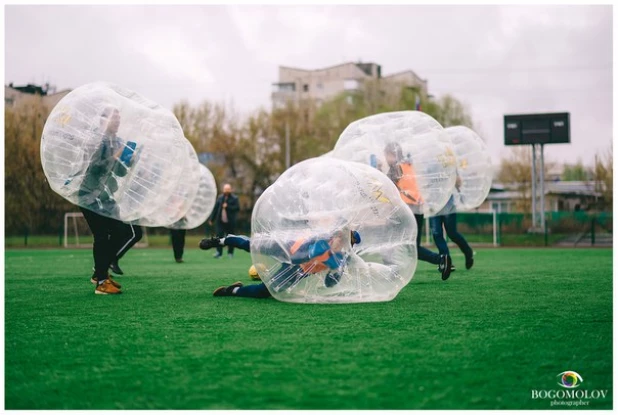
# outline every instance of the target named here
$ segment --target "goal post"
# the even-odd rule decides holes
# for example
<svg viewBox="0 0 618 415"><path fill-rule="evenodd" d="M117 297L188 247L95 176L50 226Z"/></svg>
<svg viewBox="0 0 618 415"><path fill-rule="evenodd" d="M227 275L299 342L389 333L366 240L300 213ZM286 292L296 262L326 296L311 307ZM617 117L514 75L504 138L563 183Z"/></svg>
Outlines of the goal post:
<svg viewBox="0 0 618 415"><path fill-rule="evenodd" d="M84 217L82 212L68 212L64 214L63 237L63 246L66 248L91 248L93 243L93 236ZM143 238L133 247L142 248L148 247L148 235L147 230L144 226L143 231Z"/></svg>

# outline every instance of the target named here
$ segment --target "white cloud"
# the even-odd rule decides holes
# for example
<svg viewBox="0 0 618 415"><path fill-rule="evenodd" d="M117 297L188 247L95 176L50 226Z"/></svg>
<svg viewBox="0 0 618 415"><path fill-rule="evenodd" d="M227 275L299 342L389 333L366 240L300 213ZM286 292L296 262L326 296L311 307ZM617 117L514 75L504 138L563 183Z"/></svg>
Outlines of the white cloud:
<svg viewBox="0 0 618 415"><path fill-rule="evenodd" d="M136 53L140 53L147 57L156 67L150 69L156 71L157 67L171 77L182 80L188 80L200 84L214 83L215 79L209 68L209 62L216 55L207 43L200 49L193 47L190 39L183 35L178 27L158 28L156 32L145 32L135 33L129 38L133 49Z"/></svg>

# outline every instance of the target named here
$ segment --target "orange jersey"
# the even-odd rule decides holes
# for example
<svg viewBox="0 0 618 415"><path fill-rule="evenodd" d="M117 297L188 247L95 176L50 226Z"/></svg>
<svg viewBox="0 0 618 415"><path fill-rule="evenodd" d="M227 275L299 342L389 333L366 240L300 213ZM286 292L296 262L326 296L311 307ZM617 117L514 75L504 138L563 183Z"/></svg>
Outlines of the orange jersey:
<svg viewBox="0 0 618 415"><path fill-rule="evenodd" d="M400 191L400 195L403 201L407 204L419 204L422 200L416 179L416 174L411 164L407 163L400 163L399 166L402 174L400 179L395 183Z"/></svg>

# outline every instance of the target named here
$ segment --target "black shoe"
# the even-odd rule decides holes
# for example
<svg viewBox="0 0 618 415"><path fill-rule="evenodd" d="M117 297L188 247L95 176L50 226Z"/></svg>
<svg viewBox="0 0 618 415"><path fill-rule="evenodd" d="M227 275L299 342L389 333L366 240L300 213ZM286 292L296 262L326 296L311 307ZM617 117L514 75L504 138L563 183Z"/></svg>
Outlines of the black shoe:
<svg viewBox="0 0 618 415"><path fill-rule="evenodd" d="M216 237L212 237L210 238L202 239L199 244L199 248L203 250L207 250L213 248L219 247L220 245L220 239L222 238Z"/></svg>
<svg viewBox="0 0 618 415"><path fill-rule="evenodd" d="M466 259L465 266L468 271L472 267L474 263L474 258L472 253L470 256L466 256Z"/></svg>
<svg viewBox="0 0 618 415"><path fill-rule="evenodd" d="M324 285L328 288L330 288L338 284L341 278L341 274L336 272L334 273L328 273L325 278L324 283Z"/></svg>
<svg viewBox="0 0 618 415"><path fill-rule="evenodd" d="M237 282L229 286L223 286L218 288L213 292L213 296L234 296L233 292L234 288L241 287L243 286L242 282Z"/></svg>
<svg viewBox="0 0 618 415"><path fill-rule="evenodd" d="M185 261L181 258L177 258L175 259L176 263L182 263Z"/></svg>
<svg viewBox="0 0 618 415"><path fill-rule="evenodd" d="M124 275L123 271L122 271L117 262L118 261L115 261L110 264L109 269L114 273L118 275Z"/></svg>
<svg viewBox="0 0 618 415"><path fill-rule="evenodd" d="M452 270L452 268L451 270L452 264L451 259L449 255L441 255L440 258L439 271L441 272L441 276L442 280L447 280L449 277Z"/></svg>
<svg viewBox="0 0 618 415"><path fill-rule="evenodd" d="M455 265L451 265L451 273L456 271L456 269ZM439 265L437 269L439 270L437 271L441 271L441 266Z"/></svg>

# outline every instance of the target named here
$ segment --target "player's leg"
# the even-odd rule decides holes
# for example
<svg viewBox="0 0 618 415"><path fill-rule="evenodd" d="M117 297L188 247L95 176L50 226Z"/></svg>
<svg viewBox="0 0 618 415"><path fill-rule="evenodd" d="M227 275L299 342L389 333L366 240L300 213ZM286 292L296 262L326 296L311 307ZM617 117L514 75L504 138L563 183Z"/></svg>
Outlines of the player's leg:
<svg viewBox="0 0 618 415"><path fill-rule="evenodd" d="M470 269L473 265L473 251L463 236L457 230L457 219L456 212L445 216L445 227L448 237L460 248L463 253L465 257L466 265L466 269Z"/></svg>
<svg viewBox="0 0 618 415"><path fill-rule="evenodd" d="M268 298L272 296L263 282L259 284L255 284L244 286L239 287L233 295L241 297L258 298Z"/></svg>
<svg viewBox="0 0 618 415"><path fill-rule="evenodd" d="M422 240L424 219L424 215L413 214L416 220L417 226L417 235L416 239L417 251L418 259L427 262L437 265L440 263L440 255L429 250L429 249L422 247Z"/></svg>
<svg viewBox="0 0 618 415"><path fill-rule="evenodd" d="M226 236L225 231L224 224L220 221L218 219L215 225L216 232L216 236L219 238L223 238ZM222 255L222 245L217 245L216 247L216 251L217 251L214 256L216 258L220 258Z"/></svg>
<svg viewBox="0 0 618 415"><path fill-rule="evenodd" d="M233 253L234 248L238 248L247 252L250 252L250 248L251 242L250 238L244 235L238 235L228 234L223 241L223 245L228 246L228 253Z"/></svg>
<svg viewBox="0 0 618 415"><path fill-rule="evenodd" d="M225 224L225 234L226 236L235 234L234 233L234 229L231 223L229 222ZM227 248L228 255L231 259L233 256L235 246L232 244L227 244L228 250Z"/></svg>
<svg viewBox="0 0 618 415"><path fill-rule="evenodd" d="M422 247L422 234L424 219L424 215L414 214L417 225L417 236L416 240L417 248L417 255L418 259L438 266L438 269L441 274L442 279L445 280L449 278L451 271L452 261L451 263L450 255L441 255L433 252L426 248Z"/></svg>
<svg viewBox="0 0 618 415"><path fill-rule="evenodd" d="M80 208L93 235L93 241L94 277L98 280L103 280L107 278L110 257L109 238L109 230L107 226L106 218L85 208Z"/></svg>
<svg viewBox="0 0 618 415"><path fill-rule="evenodd" d="M129 224L114 220L114 224L110 238L110 243L112 251L112 257L110 261L110 268L115 274L123 275L123 272L119 266L119 260L138 242L142 239L143 232L140 226Z"/></svg>
<svg viewBox="0 0 618 415"><path fill-rule="evenodd" d="M243 286L242 282L237 282L229 286L225 286L217 288L213 293L213 296L234 296L250 298L267 298L271 297L271 295L264 283L258 284L254 284L247 286Z"/></svg>
<svg viewBox="0 0 618 415"><path fill-rule="evenodd" d="M179 263L183 262L184 247L185 245L186 229L173 229L169 232L171 232L171 236L174 256L176 262Z"/></svg>
<svg viewBox="0 0 618 415"><path fill-rule="evenodd" d="M444 237L443 226L444 216L430 217L430 226L432 234L435 244L439 251L443 255L450 255L449 251L448 246Z"/></svg>
<svg viewBox="0 0 618 415"><path fill-rule="evenodd" d="M108 270L111 256L111 248L109 240L109 236L113 225L113 219L105 217L86 209L79 207L83 214L93 235L94 240L93 245L94 273L90 281L97 285L94 294L121 294L120 285L109 278Z"/></svg>
<svg viewBox="0 0 618 415"><path fill-rule="evenodd" d="M251 241L249 237L242 235L233 235L231 234L224 237L215 237L204 239L200 242L199 247L204 250L215 248L219 249L224 246L228 246L228 248L237 248L245 251L250 252Z"/></svg>

